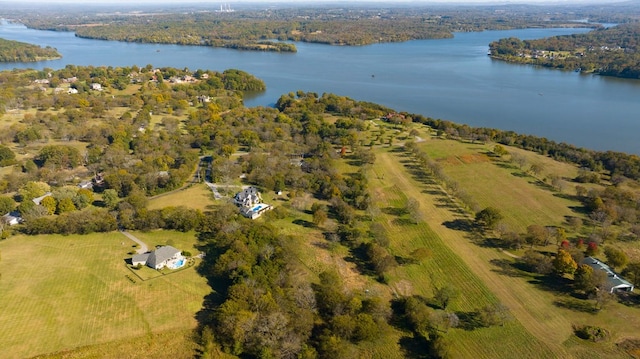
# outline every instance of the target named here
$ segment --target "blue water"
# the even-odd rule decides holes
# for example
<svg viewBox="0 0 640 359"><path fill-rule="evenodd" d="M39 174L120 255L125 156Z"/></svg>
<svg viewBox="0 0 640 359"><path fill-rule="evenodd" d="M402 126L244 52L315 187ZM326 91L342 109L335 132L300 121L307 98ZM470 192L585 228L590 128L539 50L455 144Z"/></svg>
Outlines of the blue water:
<svg viewBox="0 0 640 359"><path fill-rule="evenodd" d="M298 53L290 54L243 51L204 47L125 43L76 38L72 33L31 30L19 25L3 23L0 27L0 37L57 48L64 57L55 61L21 64L0 64L0 69L26 68L63 68L66 64L120 66L140 65L169 66L178 68L223 70L229 68L238 68L254 74L266 82L267 92L244 98L247 106L272 106L281 94L301 90L319 93L328 92L382 104L400 111L406 111L481 127L490 127L536 135L597 150L613 150L640 154L640 142L636 139L640 130L640 80L626 80L511 64L491 60L487 55L488 45L491 41L512 36L527 39L582 32L587 29L530 29L456 34L454 39L412 41L403 43L380 44L358 47L345 47L297 43Z"/></svg>

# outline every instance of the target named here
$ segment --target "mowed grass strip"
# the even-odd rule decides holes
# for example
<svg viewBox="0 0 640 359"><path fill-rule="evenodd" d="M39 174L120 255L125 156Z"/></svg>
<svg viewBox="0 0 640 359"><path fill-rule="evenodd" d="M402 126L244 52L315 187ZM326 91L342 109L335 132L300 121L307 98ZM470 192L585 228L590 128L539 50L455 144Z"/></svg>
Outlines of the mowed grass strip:
<svg viewBox="0 0 640 359"><path fill-rule="evenodd" d="M456 253L491 290L503 304L508 306L516 319L523 324L527 331L554 351L556 357L582 357L586 349L575 344L571 324L601 326L609 330L612 335L611 341L588 346L591 357L610 358L627 356L615 347L615 342L631 337L636 337L640 330L640 318L636 308L613 302L608 309L596 314L586 311L578 311L567 308L560 303L578 300L570 296L570 291L558 292L547 287L533 276L525 273L514 275L502 271L500 267L491 263L514 261L498 250L478 246L464 236L464 232L449 229L443 224L461 217L455 207L442 205L442 198L447 195L438 185L421 183L410 177L403 163L404 159L401 154L379 153L379 168L389 169L396 173L392 180L385 179L401 190L404 195L423 199L421 210L423 217L437 235L450 248ZM515 176L514 181L520 180ZM538 357L544 357L541 353Z"/></svg>
<svg viewBox="0 0 640 359"><path fill-rule="evenodd" d="M202 306L203 297L210 292L205 279L200 277L194 269L185 270L145 282L132 283L126 276L131 274L124 262L133 243L118 232L80 236L14 236L0 243L2 254L0 269L2 276L0 283L0 345L4 358L21 358L136 337L169 330L193 329L196 325L194 315Z"/></svg>
<svg viewBox="0 0 640 359"><path fill-rule="evenodd" d="M536 291L532 289L514 294L508 284L504 283L503 278L491 270L488 260L478 254L488 251L496 254L495 250L481 249L463 237L463 233L446 227L441 223L458 219L460 215L453 212L446 206L438 206L438 200L431 194L438 188L430 188L412 179L397 156L379 151L376 171L384 173L383 180L373 181L372 186L395 187L408 198L415 198L421 204L420 209L423 220L433 232L426 241L434 256L420 265L433 266L432 271L452 284L460 289L462 296L458 303L458 310L473 311L488 302L499 301L509 308L516 320L502 327L464 331L460 329L453 330L451 336L456 338L453 351L461 356L479 358L489 358L498 357L496 351L505 351L502 354L512 357L564 357L568 354L560 345L567 337L557 338L556 326L549 326L544 322L533 316L523 307L522 299L535 302ZM407 230L396 230L391 232L394 243L400 242L394 238ZM429 276L429 270L424 270L421 277ZM400 237L400 241L405 242L412 239ZM427 293L431 288L429 283L429 289L420 289ZM522 294L531 298L521 298Z"/></svg>
<svg viewBox="0 0 640 359"><path fill-rule="evenodd" d="M432 255L416 264L409 264L398 267L392 272L390 285L398 296L421 295L428 298L433 296L432 290L434 286L440 287L447 284L452 285L460 291L460 297L453 302L449 309L461 315L470 313L486 305L498 303L498 299L491 290L435 232L424 221L418 224L400 224L391 215L382 215L381 218L391 238L390 248L394 255L408 257L413 250L426 247ZM503 357L536 358L553 356L536 338L531 336L518 321L509 321L505 325L471 330L459 329L450 329L444 336L450 340L452 357L461 358L494 358ZM412 195L403 190L403 183L398 184L398 178L384 165L377 168L385 173L384 180L373 180L372 186L379 201L377 204L383 208L387 205L400 209L405 201L405 195ZM421 203L421 211L425 214L430 203L417 196Z"/></svg>

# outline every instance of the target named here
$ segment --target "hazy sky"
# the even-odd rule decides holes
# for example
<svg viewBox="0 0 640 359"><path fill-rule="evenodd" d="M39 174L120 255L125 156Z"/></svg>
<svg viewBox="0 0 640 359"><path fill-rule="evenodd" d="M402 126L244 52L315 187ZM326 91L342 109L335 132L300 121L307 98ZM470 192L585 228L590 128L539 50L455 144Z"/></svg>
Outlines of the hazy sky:
<svg viewBox="0 0 640 359"><path fill-rule="evenodd" d="M285 3L292 4L297 3L301 4L310 3L349 3L358 2L385 3L390 5L400 3L407 4L452 3L462 4L467 3L503 4L516 3L534 3L567 4L596 3L611 3L622 2L625 0L423 0L419 1L411 0L317 0L235 0L231 1L211 0L185 0L181 1L177 0L0 0L0 4L4 2L35 3L66 3L89 4L111 4L116 3L129 4L133 5L137 3L143 4L166 3L178 4L199 3L206 3L214 5L224 4L245 3Z"/></svg>

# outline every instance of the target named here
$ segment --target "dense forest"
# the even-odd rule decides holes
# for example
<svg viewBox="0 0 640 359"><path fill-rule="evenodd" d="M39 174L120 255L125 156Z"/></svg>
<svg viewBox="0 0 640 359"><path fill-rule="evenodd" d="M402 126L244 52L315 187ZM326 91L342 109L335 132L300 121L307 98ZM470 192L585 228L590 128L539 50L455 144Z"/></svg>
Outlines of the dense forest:
<svg viewBox="0 0 640 359"><path fill-rule="evenodd" d="M60 58L61 56L54 48L48 47L43 48L39 46L16 41L1 39L0 37L0 62L32 62Z"/></svg>
<svg viewBox="0 0 640 359"><path fill-rule="evenodd" d="M596 73L602 75L636 79L640 78L640 23L624 24L605 29L598 29L585 34L566 35L534 40L522 40L515 38L502 39L490 44L491 57L511 62L531 64L560 69L573 70L590 73Z"/></svg>

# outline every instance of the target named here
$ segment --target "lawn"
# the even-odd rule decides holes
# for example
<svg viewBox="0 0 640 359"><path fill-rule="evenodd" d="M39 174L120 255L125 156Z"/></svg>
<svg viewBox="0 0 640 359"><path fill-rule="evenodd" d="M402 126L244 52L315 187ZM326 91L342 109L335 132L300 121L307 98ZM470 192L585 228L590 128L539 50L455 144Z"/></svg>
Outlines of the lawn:
<svg viewBox="0 0 640 359"><path fill-rule="evenodd" d="M150 209L160 209L172 206L183 206L204 211L209 206L215 203L212 192L204 183L201 183L167 193L156 196L149 200L147 208Z"/></svg>
<svg viewBox="0 0 640 359"><path fill-rule="evenodd" d="M132 282L126 277L132 274L124 264L134 243L118 232L81 236L13 236L0 243L2 254L0 262L0 309L0 347L5 358L20 358L72 349L83 346L108 344L136 337L151 337L166 332L191 330L197 325L194 316L202 306L203 298L211 289L193 268L147 281ZM193 235L168 232L154 232L144 239L152 244L174 238L179 246L196 243ZM184 357L192 357L192 343L178 340L185 350L176 351Z"/></svg>

